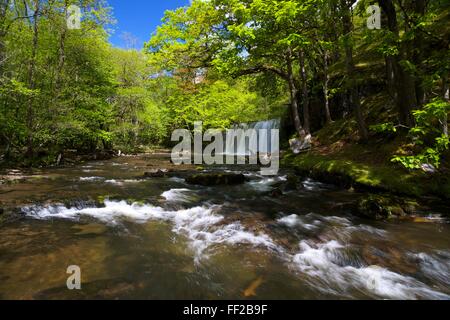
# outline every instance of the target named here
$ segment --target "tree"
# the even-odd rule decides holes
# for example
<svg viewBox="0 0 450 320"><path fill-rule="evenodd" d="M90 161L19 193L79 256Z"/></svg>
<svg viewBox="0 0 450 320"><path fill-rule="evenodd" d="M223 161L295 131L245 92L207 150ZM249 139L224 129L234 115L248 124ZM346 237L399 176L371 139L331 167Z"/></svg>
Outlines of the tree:
<svg viewBox="0 0 450 320"><path fill-rule="evenodd" d="M103 25L109 21L108 9L102 6L102 1L92 0L83 2L85 13L81 30L67 30L66 14L68 5L80 2L68 0L50 1L39 0L27 1L14 1L10 0L4 14L4 6L1 12L2 26L1 24L3 51L4 55L9 57L6 61L2 61L2 94L0 98L0 106L4 120L0 128L2 140L6 142L6 157L24 157L29 163L33 162L35 156L42 157L44 152L51 162L65 146L83 149L96 148L98 140L104 145L109 138L106 132L108 109L106 102L111 87L110 78L110 69L107 61L109 47Z"/></svg>
<svg viewBox="0 0 450 320"><path fill-rule="evenodd" d="M341 0L340 7L342 17L343 31L344 34L343 39L345 51L345 61L347 73L347 85L349 89L350 103L356 116L360 138L364 141L368 139L368 132L361 107L361 103L358 85L355 79L355 66L353 58L353 26L351 18L351 9L355 2L354 0Z"/></svg>
<svg viewBox="0 0 450 320"><path fill-rule="evenodd" d="M388 38L393 49L389 54L388 61L389 65L391 65L396 92L396 99L400 124L410 127L414 126L414 120L411 111L417 108L415 88L415 82L413 77L407 69L408 59L406 48L400 41L400 33L397 15L397 11L392 0L380 0L379 3L384 12L387 16L388 22L388 28L390 32L390 36Z"/></svg>

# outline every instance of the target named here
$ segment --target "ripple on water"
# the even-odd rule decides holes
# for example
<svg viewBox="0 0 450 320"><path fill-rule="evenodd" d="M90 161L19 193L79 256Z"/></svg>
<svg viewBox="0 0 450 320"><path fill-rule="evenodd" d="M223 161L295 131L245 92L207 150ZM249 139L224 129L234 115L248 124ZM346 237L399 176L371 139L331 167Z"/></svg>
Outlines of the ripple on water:
<svg viewBox="0 0 450 320"><path fill-rule="evenodd" d="M108 179L110 180L105 180L105 183L108 184L118 186L123 186L126 184L136 184L141 182L145 180L129 179L120 180L114 179Z"/></svg>
<svg viewBox="0 0 450 320"><path fill-rule="evenodd" d="M317 230L321 228L322 233L318 237L323 240L318 242L307 240L302 240L299 245L299 252L287 255L286 259L293 262L294 271L308 275L310 284L325 293L340 296L354 297L356 291L368 296L374 298L401 299L450 299L450 296L435 290L414 278L400 274L379 266L365 264L364 259L360 258L350 242L352 235L362 233L366 236L385 239L389 237L387 231L366 225L355 225L348 218L333 216L322 216L311 213L303 216L294 214L279 218L277 222L292 229L305 230ZM450 267L447 261L442 259L443 255L439 258L421 253L412 255L420 261L422 272L435 282L449 283Z"/></svg>
<svg viewBox="0 0 450 320"><path fill-rule="evenodd" d="M341 265L340 260L345 259L345 252L346 246L336 241L331 241L326 243L312 244L305 241L300 242L300 252L292 258L296 268L317 281L312 282L319 290L330 293L352 297L351 292L356 290L371 294L375 298L402 299L450 299L450 296L432 289L423 283L411 277L408 277L377 266L356 267L347 265Z"/></svg>
<svg viewBox="0 0 450 320"><path fill-rule="evenodd" d="M180 188L182 189L172 189L163 193L164 194L160 195L168 201L189 203L192 199L192 190L184 188Z"/></svg>
<svg viewBox="0 0 450 320"><path fill-rule="evenodd" d="M302 274L303 281L307 281L311 287L324 293L350 298L361 297L396 299L450 299L447 294L439 292L437 288L428 286L424 280L397 273L385 267L366 264L363 258L350 257L350 251L354 249L350 241L352 235L361 232L372 237L388 238L387 232L367 225L356 225L350 218L334 216L324 216L312 213L302 216L293 214L279 218L276 222L290 228L295 232L296 227L317 233L315 241L301 240L296 248L286 249L278 244L272 237L263 232L251 232L238 221L230 221L220 214L221 206L200 206L176 211L150 205L130 204L123 201L105 201L104 207L70 208L59 206L40 208L24 208L23 211L30 217L37 219L61 219L78 220L85 215L111 225L121 224L125 220L140 224L153 220L169 222L172 232L185 237L197 263L215 253L217 248L227 245L231 248L243 246L251 247L253 251L257 248L273 253L296 272ZM448 254L440 252L435 254L416 253L411 256L417 260L424 276L432 282L448 284L450 272ZM171 189L161 195L169 202L188 202L193 191L186 189Z"/></svg>
<svg viewBox="0 0 450 320"><path fill-rule="evenodd" d="M80 179L79 180L83 182L89 182L100 181L105 180L105 178L96 176L91 176L93 177L80 177Z"/></svg>
<svg viewBox="0 0 450 320"><path fill-rule="evenodd" d="M429 253L425 253L411 254L415 261L419 264L420 268L427 278L444 284L448 287L450 287L450 252L439 250Z"/></svg>
<svg viewBox="0 0 450 320"><path fill-rule="evenodd" d="M270 191L273 187L275 185L280 182L286 181L288 177L284 176L270 177L259 176L258 174L258 179L254 179L255 175L245 175L248 177L252 177L250 181L246 183L251 187L251 188L257 191L263 192Z"/></svg>

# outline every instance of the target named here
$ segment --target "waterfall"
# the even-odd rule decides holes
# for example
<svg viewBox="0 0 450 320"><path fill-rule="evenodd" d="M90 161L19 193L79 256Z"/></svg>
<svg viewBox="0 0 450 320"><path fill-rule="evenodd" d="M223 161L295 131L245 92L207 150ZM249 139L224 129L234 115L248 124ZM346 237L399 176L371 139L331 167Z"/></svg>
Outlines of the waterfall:
<svg viewBox="0 0 450 320"><path fill-rule="evenodd" d="M232 129L236 130L240 129L248 133L231 139L229 138L225 132L225 139L226 143L224 153L228 155L243 156L250 156L255 155L250 149L251 142L255 142L258 147L258 142L261 137L259 136L260 134L259 130L267 129L267 139L268 153L273 153L280 150L272 150L271 137L270 131L273 129L280 129L280 119L273 119L271 120L263 121L245 124L245 123L234 126ZM263 152L266 150L261 150L259 151Z"/></svg>

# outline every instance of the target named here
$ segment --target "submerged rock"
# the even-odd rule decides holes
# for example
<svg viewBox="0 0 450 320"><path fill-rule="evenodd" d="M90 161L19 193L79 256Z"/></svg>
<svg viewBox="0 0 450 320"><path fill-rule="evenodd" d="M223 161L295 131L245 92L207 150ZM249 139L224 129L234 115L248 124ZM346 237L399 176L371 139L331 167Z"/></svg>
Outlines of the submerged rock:
<svg viewBox="0 0 450 320"><path fill-rule="evenodd" d="M291 174L287 176L286 184L285 182L284 189L285 191L289 191L298 190L301 183L300 179L298 176Z"/></svg>
<svg viewBox="0 0 450 320"><path fill-rule="evenodd" d="M271 191L270 191L269 195L274 198L277 198L283 196L283 191L279 188L275 188Z"/></svg>
<svg viewBox="0 0 450 320"><path fill-rule="evenodd" d="M245 177L243 174L227 173L209 173L207 174L195 174L190 176L186 178L186 182L190 184L197 185L207 186L222 185L230 185L243 184L245 181Z"/></svg>
<svg viewBox="0 0 450 320"><path fill-rule="evenodd" d="M264 280L262 277L259 277L259 278L255 280L250 284L248 288L246 288L243 292L244 297L248 298L251 297L257 296L256 290L263 284Z"/></svg>

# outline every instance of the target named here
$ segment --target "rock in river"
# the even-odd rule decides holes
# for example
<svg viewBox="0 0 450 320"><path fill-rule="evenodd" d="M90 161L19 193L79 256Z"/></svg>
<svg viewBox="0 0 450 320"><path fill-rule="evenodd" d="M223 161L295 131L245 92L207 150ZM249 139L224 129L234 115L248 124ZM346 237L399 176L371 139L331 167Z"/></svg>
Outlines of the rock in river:
<svg viewBox="0 0 450 320"><path fill-rule="evenodd" d="M416 208L417 204L411 201L409 201L395 197L392 197L380 195L371 195L362 198L357 202L355 210L357 215L374 220L381 220L399 217L403 217L414 212Z"/></svg>
<svg viewBox="0 0 450 320"><path fill-rule="evenodd" d="M285 191L289 191L298 190L301 183L299 177L291 174L287 176L287 180L284 187L285 189Z"/></svg>
<svg viewBox="0 0 450 320"><path fill-rule="evenodd" d="M166 176L166 175L169 171L166 169L158 169L156 170L152 170L148 172L145 172L144 175L145 178L161 178Z"/></svg>
<svg viewBox="0 0 450 320"><path fill-rule="evenodd" d="M270 191L269 195L274 198L277 198L283 196L283 191L279 188L275 188L271 191Z"/></svg>
<svg viewBox="0 0 450 320"><path fill-rule="evenodd" d="M227 173L208 173L206 174L195 174L190 176L186 178L186 182L190 184L197 185L207 186L222 185L232 185L243 184L245 181L245 177L243 174Z"/></svg>

